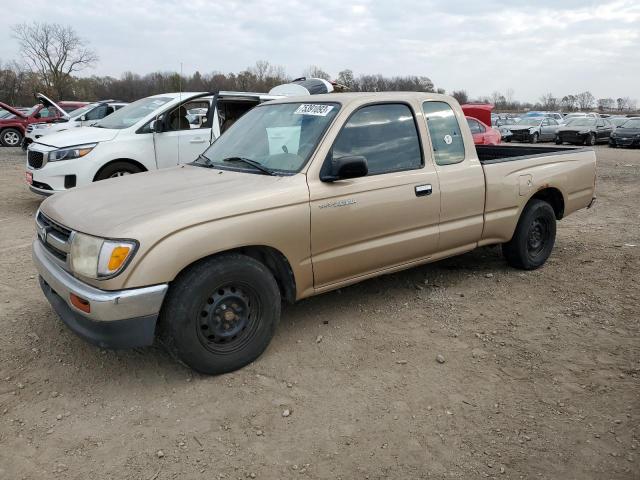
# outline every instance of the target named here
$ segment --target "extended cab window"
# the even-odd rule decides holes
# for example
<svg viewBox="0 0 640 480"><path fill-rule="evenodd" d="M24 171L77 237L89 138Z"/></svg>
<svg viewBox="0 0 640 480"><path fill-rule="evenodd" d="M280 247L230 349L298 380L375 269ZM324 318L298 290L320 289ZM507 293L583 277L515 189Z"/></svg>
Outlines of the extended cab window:
<svg viewBox="0 0 640 480"><path fill-rule="evenodd" d="M362 156L367 159L369 175L419 168L423 165L418 134L413 114L410 108L404 104L381 104L363 107L354 113L343 127L334 144L332 154L334 159L346 156Z"/></svg>
<svg viewBox="0 0 640 480"><path fill-rule="evenodd" d="M433 148L435 161L437 165L446 165L458 163L463 161L465 157L465 152L462 134L454 112L448 103L437 101L428 101L423 103L423 109Z"/></svg>

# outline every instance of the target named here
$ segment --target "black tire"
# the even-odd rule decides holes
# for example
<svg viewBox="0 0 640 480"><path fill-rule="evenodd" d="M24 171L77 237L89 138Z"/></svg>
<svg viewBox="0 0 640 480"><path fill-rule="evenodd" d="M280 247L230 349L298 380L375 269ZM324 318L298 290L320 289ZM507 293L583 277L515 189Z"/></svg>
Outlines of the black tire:
<svg viewBox="0 0 640 480"><path fill-rule="evenodd" d="M613 143L609 143L609 147L612 148L617 148L617 144Z"/></svg>
<svg viewBox="0 0 640 480"><path fill-rule="evenodd" d="M18 129L10 128L5 128L0 134L0 142L3 146L10 147L16 147L20 146L22 139L23 135Z"/></svg>
<svg viewBox="0 0 640 480"><path fill-rule="evenodd" d="M193 369L204 374L221 374L236 370L252 362L264 352L273 337L281 313L281 296L276 280L266 266L249 256L238 254L224 254L196 264L186 270L173 282L163 305L159 322L161 339L173 355Z"/></svg>
<svg viewBox="0 0 640 480"><path fill-rule="evenodd" d="M596 143L596 137L594 133L590 133L585 140L585 145L592 146L594 146Z"/></svg>
<svg viewBox="0 0 640 480"><path fill-rule="evenodd" d="M534 199L527 204L521 215L512 239L502 245L503 254L511 267L527 270L537 269L544 264L552 252L555 241L556 231L556 218L553 208L545 201Z"/></svg>
<svg viewBox="0 0 640 480"><path fill-rule="evenodd" d="M536 132L531 135L530 140L531 143L534 144L538 143L539 137L538 133Z"/></svg>
<svg viewBox="0 0 640 480"><path fill-rule="evenodd" d="M556 137L555 140L555 144L558 145L562 145L563 142L562 141L559 137Z"/></svg>
<svg viewBox="0 0 640 480"><path fill-rule="evenodd" d="M511 137L507 137L505 140L505 142L510 143L511 141Z"/></svg>
<svg viewBox="0 0 640 480"><path fill-rule="evenodd" d="M139 167L131 162L123 161L117 161L109 164L101 170L97 174L94 181L98 181L103 180L110 178L115 178L121 176L138 173L144 171Z"/></svg>

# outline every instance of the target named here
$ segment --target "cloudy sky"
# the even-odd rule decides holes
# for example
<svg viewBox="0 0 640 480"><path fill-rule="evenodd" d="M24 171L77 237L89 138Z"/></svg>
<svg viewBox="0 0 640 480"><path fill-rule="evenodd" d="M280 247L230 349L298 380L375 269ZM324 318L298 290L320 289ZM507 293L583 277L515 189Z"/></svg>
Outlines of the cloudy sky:
<svg viewBox="0 0 640 480"><path fill-rule="evenodd" d="M0 61L19 59L17 43L11 38L10 25L23 22L46 21L72 25L82 37L87 38L100 57L99 65L83 74L119 76L124 71L141 72L179 70L181 61L185 72L238 71L262 59L284 66L288 74L296 76L314 63L333 75L348 67L356 73L381 73L385 75L427 75L438 86L448 90L465 89L473 98L512 88L519 100L535 101L548 91L558 96L589 90L598 98L625 96L640 100L640 0L541 0L531 1L509 0L429 0L361 1L333 0L311 1L281 0L208 1L146 0L30 0L13 2L11 8L5 8L0 19Z"/></svg>

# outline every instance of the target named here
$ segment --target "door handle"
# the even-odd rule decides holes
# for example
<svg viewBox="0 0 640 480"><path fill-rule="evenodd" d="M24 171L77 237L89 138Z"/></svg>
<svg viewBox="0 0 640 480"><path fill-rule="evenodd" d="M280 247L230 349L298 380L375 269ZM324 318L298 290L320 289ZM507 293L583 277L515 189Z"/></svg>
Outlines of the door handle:
<svg viewBox="0 0 640 480"><path fill-rule="evenodd" d="M424 184L426 185L421 185L415 186L415 192L416 196L420 197L421 196L427 196L432 194L432 185L430 184Z"/></svg>
<svg viewBox="0 0 640 480"><path fill-rule="evenodd" d="M201 138L195 138L190 140L190 143L194 144L205 143L205 140Z"/></svg>

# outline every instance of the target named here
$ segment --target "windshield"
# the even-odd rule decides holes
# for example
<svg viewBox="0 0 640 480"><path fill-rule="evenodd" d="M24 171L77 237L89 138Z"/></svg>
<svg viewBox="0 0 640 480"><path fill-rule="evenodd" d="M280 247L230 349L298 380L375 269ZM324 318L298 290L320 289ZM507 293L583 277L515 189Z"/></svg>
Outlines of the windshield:
<svg viewBox="0 0 640 480"><path fill-rule="evenodd" d="M518 125L529 126L538 126L544 118L545 117L530 117L526 118L522 118L518 123Z"/></svg>
<svg viewBox="0 0 640 480"><path fill-rule="evenodd" d="M575 118L571 120L566 124L569 126L594 126L596 121L596 118L582 117L580 118Z"/></svg>
<svg viewBox="0 0 640 480"><path fill-rule="evenodd" d="M12 118L16 115L14 115L10 112L0 107L0 119L7 119Z"/></svg>
<svg viewBox="0 0 640 480"><path fill-rule="evenodd" d="M327 127L331 124L339 109L339 105L334 103L287 103L285 104L264 104L253 109L243 116L226 132L213 143L195 163L197 165L222 167L262 173L259 168L250 165L246 160L257 163L275 173L286 174L296 173L305 165Z"/></svg>
<svg viewBox="0 0 640 480"><path fill-rule="evenodd" d="M170 97L149 97L144 98L125 106L96 123L95 127L111 129L124 129L133 125L173 99Z"/></svg>
<svg viewBox="0 0 640 480"><path fill-rule="evenodd" d="M75 117L79 117L86 113L94 108L97 104L90 104L76 109L70 112L69 113L70 118L75 119Z"/></svg>
<svg viewBox="0 0 640 480"><path fill-rule="evenodd" d="M640 118L633 118L635 119L628 120L621 125L624 128L640 129Z"/></svg>

